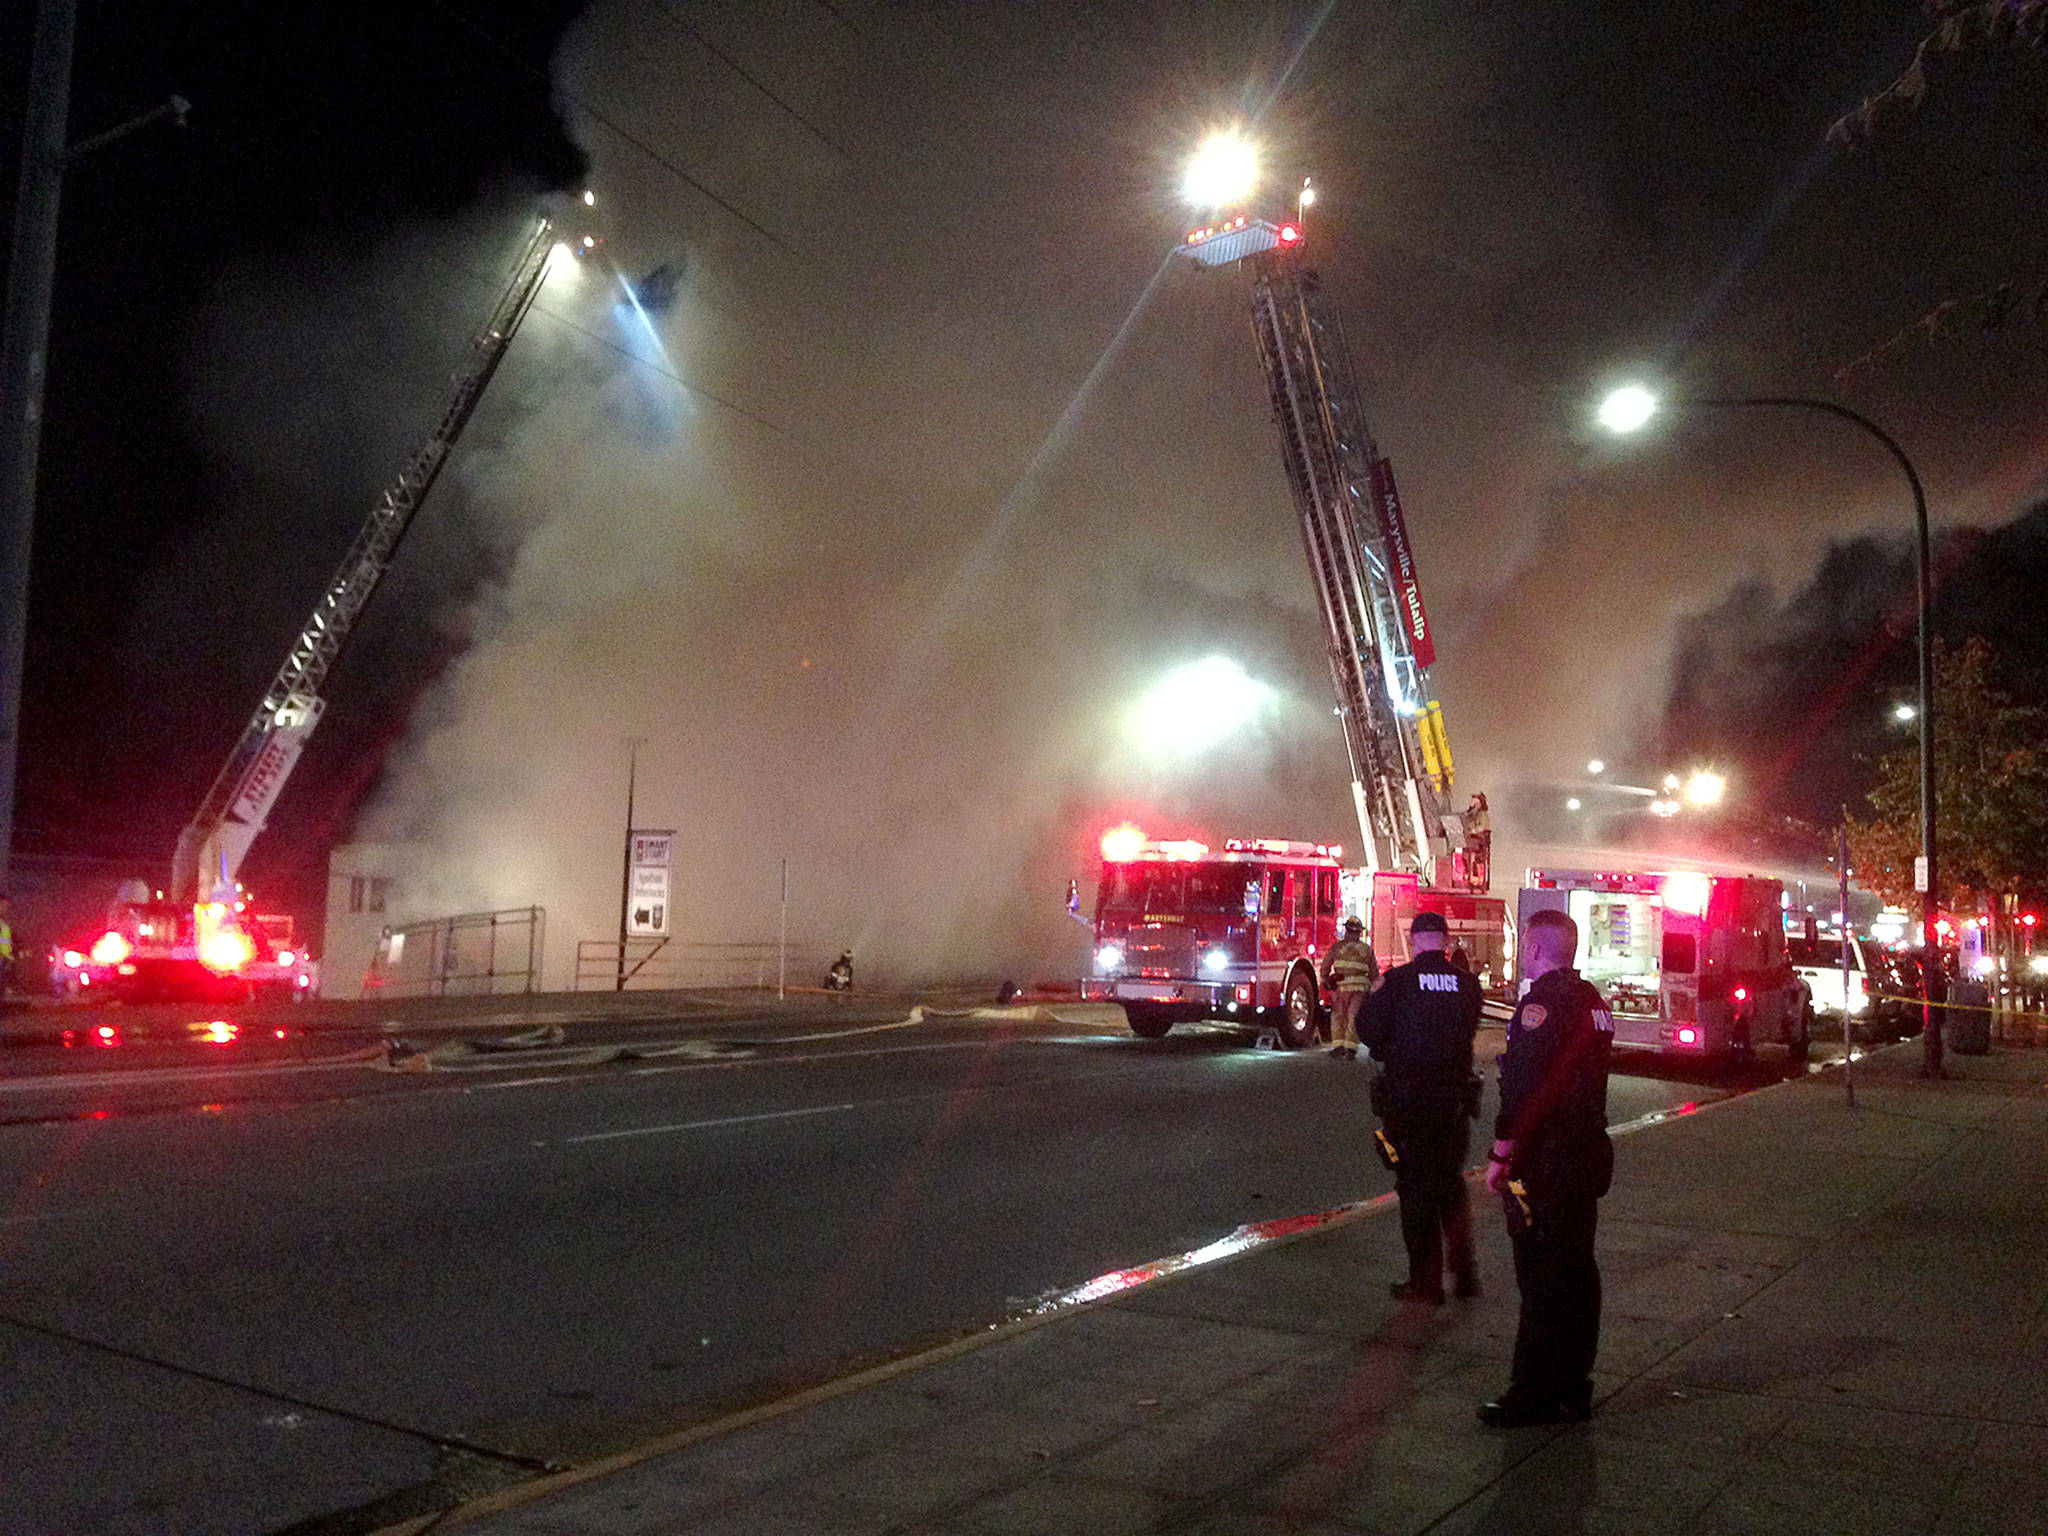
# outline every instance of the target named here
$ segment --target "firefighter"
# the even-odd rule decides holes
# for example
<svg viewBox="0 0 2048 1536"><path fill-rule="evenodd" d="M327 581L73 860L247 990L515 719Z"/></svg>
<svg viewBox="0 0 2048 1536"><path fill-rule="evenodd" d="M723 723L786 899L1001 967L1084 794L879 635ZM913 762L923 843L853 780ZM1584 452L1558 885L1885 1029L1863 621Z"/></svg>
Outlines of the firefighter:
<svg viewBox="0 0 2048 1536"><path fill-rule="evenodd" d="M1355 1059L1359 1043L1357 1024L1360 1008L1379 976L1379 966L1372 948L1363 938L1364 925L1360 918L1352 915L1344 924L1343 937L1327 951L1322 968L1322 980L1325 992L1332 1000L1332 1045L1328 1053L1332 1058Z"/></svg>
<svg viewBox="0 0 2048 1536"><path fill-rule="evenodd" d="M1441 913L1420 912L1410 926L1412 961L1388 970L1384 982L1367 998L1359 1016L1359 1035L1373 1059L1385 1065L1374 1095L1386 1137L1394 1147L1397 1198L1409 1265L1408 1277L1389 1286L1396 1299L1439 1305L1445 1301L1444 1270L1448 1264L1457 1297L1478 1296L1469 1205L1463 1174L1469 1143L1468 1119L1477 1112L1472 1046L1481 1015L1482 993L1476 977L1453 967L1445 952L1447 925Z"/></svg>
<svg viewBox="0 0 2048 1536"><path fill-rule="evenodd" d="M1467 879L1473 888L1483 890L1490 884L1490 862L1491 840L1490 813L1484 792L1477 792L1470 797L1462 821L1465 845Z"/></svg>
<svg viewBox="0 0 2048 1536"><path fill-rule="evenodd" d="M0 892L0 993L10 993L17 990L17 976L14 937L11 918L11 899L5 894Z"/></svg>
<svg viewBox="0 0 2048 1536"><path fill-rule="evenodd" d="M825 985L828 991L851 991L853 983L853 953L850 948L842 951L828 970Z"/></svg>
<svg viewBox="0 0 2048 1536"><path fill-rule="evenodd" d="M1566 913L1550 910L1531 915L1522 932L1522 965L1532 983L1510 1021L1501 1066L1501 1105L1485 1183L1504 1201L1521 1301L1509 1388L1477 1411L1483 1423L1500 1428L1585 1420L1591 1413L1591 1369L1597 1352L1601 1291L1594 1244L1599 1200L1611 1182L1614 1151L1606 1129L1606 1086L1614 1023L1606 1001L1574 968L1578 927Z"/></svg>

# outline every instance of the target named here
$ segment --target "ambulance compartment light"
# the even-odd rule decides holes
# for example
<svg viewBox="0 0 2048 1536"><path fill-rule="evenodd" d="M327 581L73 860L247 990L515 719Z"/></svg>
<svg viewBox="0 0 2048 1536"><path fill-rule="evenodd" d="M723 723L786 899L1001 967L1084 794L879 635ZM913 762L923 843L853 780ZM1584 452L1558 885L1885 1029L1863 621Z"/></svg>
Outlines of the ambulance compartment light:
<svg viewBox="0 0 2048 1536"><path fill-rule="evenodd" d="M1704 916L1708 906L1710 883L1705 875L1690 871L1675 873L1666 877L1662 886L1662 897L1667 908L1695 916Z"/></svg>
<svg viewBox="0 0 2048 1536"><path fill-rule="evenodd" d="M1228 968L1230 961L1228 953L1220 948L1209 950L1204 956L1202 962L1203 969L1212 973L1220 973Z"/></svg>

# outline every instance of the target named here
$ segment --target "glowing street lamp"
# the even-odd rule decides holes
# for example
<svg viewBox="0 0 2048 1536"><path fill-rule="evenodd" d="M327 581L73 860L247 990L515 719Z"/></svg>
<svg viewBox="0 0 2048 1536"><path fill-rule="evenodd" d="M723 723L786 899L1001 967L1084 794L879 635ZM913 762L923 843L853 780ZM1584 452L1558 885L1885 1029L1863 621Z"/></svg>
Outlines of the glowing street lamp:
<svg viewBox="0 0 2048 1536"><path fill-rule="evenodd" d="M1909 724L1918 719L1918 710L1916 706L1907 702L1901 702L1895 705L1891 713L1894 721L1903 724Z"/></svg>
<svg viewBox="0 0 2048 1536"><path fill-rule="evenodd" d="M1217 210L1238 205L1250 197L1258 181L1258 158L1256 148L1235 128L1212 134L1198 149L1188 164L1181 187L1186 201L1198 209Z"/></svg>
<svg viewBox="0 0 2048 1536"><path fill-rule="evenodd" d="M1606 766L1603 760L1596 758L1589 761L1587 765L1587 774L1597 777L1605 772Z"/></svg>
<svg viewBox="0 0 2048 1536"><path fill-rule="evenodd" d="M1699 770L1692 774L1684 786L1684 798L1690 805L1703 808L1719 804L1725 795L1726 783L1724 776L1709 770Z"/></svg>
<svg viewBox="0 0 2048 1536"><path fill-rule="evenodd" d="M1597 414L1599 422L1606 430L1621 435L1631 434L1645 426L1657 412L1659 403L1655 395L1639 384L1627 384L1612 390L1601 403Z"/></svg>

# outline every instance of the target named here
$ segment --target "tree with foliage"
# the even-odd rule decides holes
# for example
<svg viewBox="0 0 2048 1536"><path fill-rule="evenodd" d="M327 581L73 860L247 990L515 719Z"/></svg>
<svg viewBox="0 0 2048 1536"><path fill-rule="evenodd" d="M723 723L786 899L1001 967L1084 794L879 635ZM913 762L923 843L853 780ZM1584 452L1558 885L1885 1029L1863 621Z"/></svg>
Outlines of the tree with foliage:
<svg viewBox="0 0 2048 1536"><path fill-rule="evenodd" d="M1868 146L1914 115L1938 85L1934 78L1945 64L1970 59L1986 65L1995 58L2038 57L2048 45L2048 0L1923 0L1935 23L1919 44L1909 65L1896 79L1830 126L1828 140L1851 150ZM1944 300L1915 322L1842 369L1845 375L1923 341L1965 336L2024 324L2048 322L2048 277L2007 278L1979 291Z"/></svg>
<svg viewBox="0 0 2048 1536"><path fill-rule="evenodd" d="M1939 891L1942 905L1955 910L1961 893L2001 896L2040 886L2048 879L2048 710L2015 703L1992 685L1994 654L1985 640L1973 638L1957 650L1938 643L1935 656L1935 764ZM1877 781L1869 796L1871 819L1848 818L1851 861L1858 883L1898 906L1914 906L1913 860L1920 853L1919 750L1911 746L1886 754L1878 763Z"/></svg>

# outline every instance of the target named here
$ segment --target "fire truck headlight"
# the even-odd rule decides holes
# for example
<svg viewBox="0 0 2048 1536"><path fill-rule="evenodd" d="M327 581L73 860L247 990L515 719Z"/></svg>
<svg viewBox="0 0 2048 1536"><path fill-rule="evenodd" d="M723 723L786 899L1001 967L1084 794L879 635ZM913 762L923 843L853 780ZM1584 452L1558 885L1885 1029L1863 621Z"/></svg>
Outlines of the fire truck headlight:
<svg viewBox="0 0 2048 1536"><path fill-rule="evenodd" d="M234 929L223 929L202 935L198 945L198 958L207 968L222 974L237 972L247 965L253 957L253 947L245 935Z"/></svg>
<svg viewBox="0 0 2048 1536"><path fill-rule="evenodd" d="M1097 951L1095 958L1098 971L1105 973L1116 971L1122 967L1125 957L1122 948L1114 944L1106 944Z"/></svg>
<svg viewBox="0 0 2048 1536"><path fill-rule="evenodd" d="M1203 957L1202 966L1204 970L1213 974L1222 972L1227 969L1230 963L1230 957L1225 950L1219 948L1208 951Z"/></svg>

